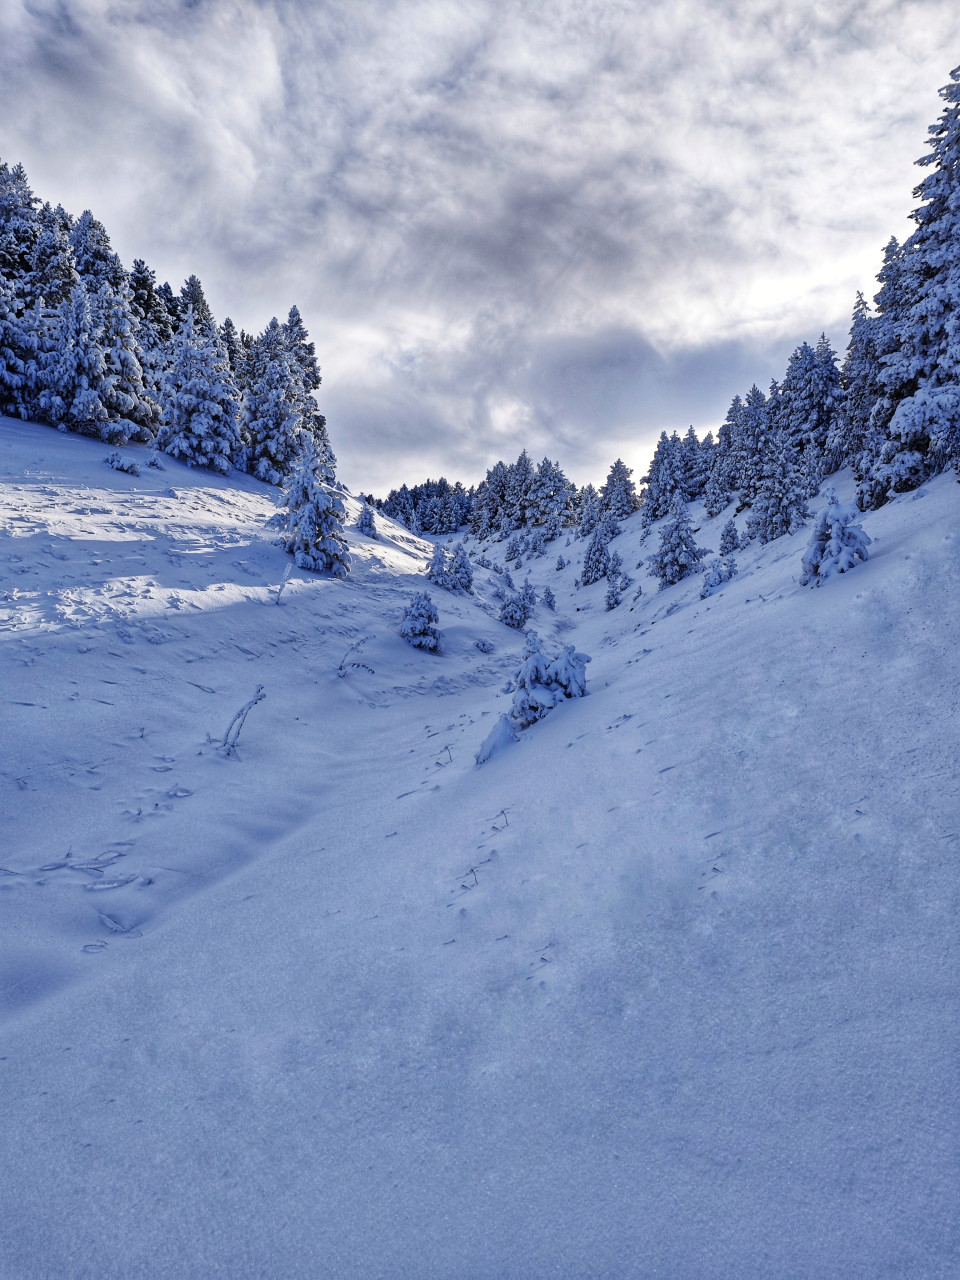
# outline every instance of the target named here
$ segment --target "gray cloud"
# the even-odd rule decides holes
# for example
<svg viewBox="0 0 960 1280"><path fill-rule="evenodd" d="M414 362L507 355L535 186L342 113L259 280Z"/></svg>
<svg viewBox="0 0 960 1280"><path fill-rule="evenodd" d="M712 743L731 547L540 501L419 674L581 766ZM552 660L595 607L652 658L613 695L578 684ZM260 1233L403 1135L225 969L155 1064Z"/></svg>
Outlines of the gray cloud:
<svg viewBox="0 0 960 1280"><path fill-rule="evenodd" d="M870 290L884 240L904 230L917 159L960 28L953 0L795 0L654 0L645 4L566 0L525 7L511 0L295 3L291 0L70 0L7 0L0 10L0 156L23 160L39 193L77 211L89 206L106 222L124 259L142 255L174 283L196 270L217 312L253 329L297 301L316 340L324 371L323 400L346 482L366 489L441 471L475 480L497 456L549 451L579 479L597 476L617 453L642 467L660 427L716 426L733 394L779 373L791 346L826 327L841 345L855 288Z"/></svg>

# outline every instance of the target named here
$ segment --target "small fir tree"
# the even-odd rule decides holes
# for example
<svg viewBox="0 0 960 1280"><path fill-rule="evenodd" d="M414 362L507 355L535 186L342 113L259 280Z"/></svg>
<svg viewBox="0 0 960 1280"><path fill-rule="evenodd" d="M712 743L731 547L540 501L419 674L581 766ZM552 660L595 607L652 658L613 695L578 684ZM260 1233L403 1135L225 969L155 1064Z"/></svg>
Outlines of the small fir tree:
<svg viewBox="0 0 960 1280"><path fill-rule="evenodd" d="M380 540L376 527L373 509L365 502L361 507L356 526L357 532L374 540Z"/></svg>
<svg viewBox="0 0 960 1280"><path fill-rule="evenodd" d="M415 593L410 604L405 608L399 634L403 638L414 647L430 651L438 651L443 634L434 626L438 621L438 612L428 593Z"/></svg>
<svg viewBox="0 0 960 1280"><path fill-rule="evenodd" d="M734 519L732 516L724 526L721 532L719 551L721 557L728 557L740 549L740 540Z"/></svg>
<svg viewBox="0 0 960 1280"><path fill-rule="evenodd" d="M647 562L651 572L660 579L660 590L677 583L694 571L709 551L696 545L694 531L685 504L678 495L674 499L669 515L661 531L660 544L656 554L648 558Z"/></svg>
<svg viewBox="0 0 960 1280"><path fill-rule="evenodd" d="M840 503L835 492L831 489L826 492L826 504L817 516L811 537L803 556L800 584L818 586L832 576L847 572L868 559L867 546L872 542L859 525L853 523L859 514L855 504Z"/></svg>
<svg viewBox="0 0 960 1280"><path fill-rule="evenodd" d="M765 544L785 534L793 534L802 526L809 514L805 501L805 480L798 461L795 448L785 433L778 433L765 457L763 475L753 502L753 508L747 522L747 530L750 536Z"/></svg>
<svg viewBox="0 0 960 1280"><path fill-rule="evenodd" d="M462 592L466 594L473 594L473 569L462 540L454 549L449 569L449 576L452 590Z"/></svg>
<svg viewBox="0 0 960 1280"><path fill-rule="evenodd" d="M346 577L350 568L350 558L343 532L344 507L339 497L328 487L334 476L318 454L311 440L305 439L286 486L278 500L279 512L267 523L280 530L279 545L292 555L298 567L314 571L327 571L339 578Z"/></svg>
<svg viewBox="0 0 960 1280"><path fill-rule="evenodd" d="M589 585L605 577L609 569L610 557L607 548L607 541L602 527L598 526L585 554L582 571L580 577L583 585Z"/></svg>

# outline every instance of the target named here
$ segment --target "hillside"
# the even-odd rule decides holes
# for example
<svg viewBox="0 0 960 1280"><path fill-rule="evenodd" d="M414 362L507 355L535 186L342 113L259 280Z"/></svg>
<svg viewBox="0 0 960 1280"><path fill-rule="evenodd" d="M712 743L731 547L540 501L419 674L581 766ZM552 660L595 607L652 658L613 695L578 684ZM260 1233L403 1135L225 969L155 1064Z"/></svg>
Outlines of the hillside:
<svg viewBox="0 0 960 1280"><path fill-rule="evenodd" d="M441 654L418 653L397 636L402 606L420 589L431 545L384 519L379 542L348 531L354 570L345 582L294 570L276 603L288 561L264 529L276 491L246 476L215 477L172 461L132 477L104 466L105 444L6 419L0 432L0 665L4 726L0 782L0 1076L4 1110L2 1277L949 1276L960 1270L955 1087L958 1049L957 662L960 487L947 473L865 515L871 560L816 590L797 585L808 530L741 552L737 578L702 602L699 575L664 591L635 564L656 548L634 515L614 543L643 596L606 612L603 584L573 588L584 542L557 543L523 570L557 594L556 614L540 607L531 623L552 649L571 643L590 656L587 697L562 706L481 768L473 757L508 698L523 638L496 621L492 576L479 570L472 598L431 589L445 637ZM232 758L214 744L261 683ZM713 549L732 509L699 525L698 541Z"/></svg>

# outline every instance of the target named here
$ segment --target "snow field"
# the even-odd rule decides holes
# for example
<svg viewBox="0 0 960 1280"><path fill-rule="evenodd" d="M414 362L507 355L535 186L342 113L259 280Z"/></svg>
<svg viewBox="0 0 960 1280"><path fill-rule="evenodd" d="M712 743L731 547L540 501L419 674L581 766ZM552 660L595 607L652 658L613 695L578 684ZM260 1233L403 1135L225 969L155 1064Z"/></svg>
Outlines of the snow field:
<svg viewBox="0 0 960 1280"><path fill-rule="evenodd" d="M816 590L796 585L809 529L738 554L739 575L702 602L699 573L662 592L636 563L656 548L633 516L613 544L644 596L606 612L604 582L573 590L586 542L560 540L518 574L555 590L558 610L531 619L549 648L570 642L591 655L587 698L561 706L479 770L472 756L511 696L500 691L517 666L523 636L497 624L492 575L477 570L475 598L430 588L445 636L441 654L416 652L397 636L402 608L422 588L431 546L378 516L379 542L352 533L360 504L347 499L352 574L346 583L295 571L274 604L288 561L262 529L273 494L251 479L194 473L172 461L135 479L103 467L104 445L6 420L0 424L3 738L0 881L3 1035L0 1068L11 1152L0 1173L8 1226L0 1236L3 1276L947 1276L958 1271L956 1070L957 1036L957 483L947 475L865 517L871 560ZM267 698L251 710L232 760L209 743L262 682ZM698 525L697 542L715 550L731 509Z"/></svg>

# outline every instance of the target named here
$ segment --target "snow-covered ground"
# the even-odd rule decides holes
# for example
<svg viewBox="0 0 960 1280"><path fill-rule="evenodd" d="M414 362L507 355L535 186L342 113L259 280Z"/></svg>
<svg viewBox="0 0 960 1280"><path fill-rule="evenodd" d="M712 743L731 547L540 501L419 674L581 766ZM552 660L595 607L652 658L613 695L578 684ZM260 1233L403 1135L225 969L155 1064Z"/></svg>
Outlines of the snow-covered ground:
<svg viewBox="0 0 960 1280"><path fill-rule="evenodd" d="M0 1205L0 1277L54 1277L918 1277L960 1275L958 665L960 488L949 474L865 517L872 559L818 590L797 586L806 531L739 554L740 575L704 602L698 576L663 592L634 564L655 549L634 516L614 544L644 595L605 612L605 583L573 590L584 542L556 543L528 571L559 603L532 620L549 648L570 642L591 655L587 698L565 704L480 769L473 756L508 700L523 637L498 623L490 575L478 572L476 598L430 589L423 576L431 546L381 519L382 541L349 534L355 568L345 583L296 571L275 603L288 561L263 529L275 492L245 477L218 478L171 462L133 477L105 467L103 444L4 419L0 425L0 794ZM440 655L415 651L397 636L402 605L427 586L446 636ZM263 685L232 758L215 747L235 712ZM699 542L715 549L728 513L700 524Z"/></svg>

